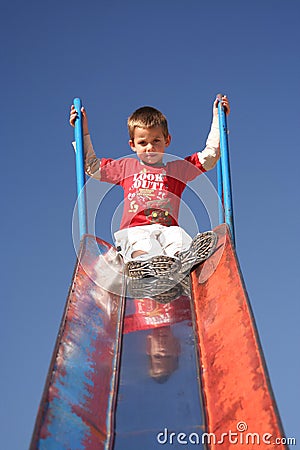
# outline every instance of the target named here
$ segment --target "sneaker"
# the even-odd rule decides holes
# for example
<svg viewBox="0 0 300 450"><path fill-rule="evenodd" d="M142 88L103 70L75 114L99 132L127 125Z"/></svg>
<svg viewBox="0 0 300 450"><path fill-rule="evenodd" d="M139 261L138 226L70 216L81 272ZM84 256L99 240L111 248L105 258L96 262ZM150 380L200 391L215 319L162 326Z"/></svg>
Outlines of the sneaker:
<svg viewBox="0 0 300 450"><path fill-rule="evenodd" d="M162 293L152 297L152 299L161 304L167 304L175 300L180 297L181 297L182 293L180 289L177 290L177 292L174 292L174 289L170 291L162 292ZM180 288L180 285L176 285L179 286Z"/></svg>
<svg viewBox="0 0 300 450"><path fill-rule="evenodd" d="M140 279L134 278L128 278L127 283L128 294L134 298L149 298L164 304L168 303L174 300L182 295L183 291L180 283L175 284L174 282L168 278L161 278L149 277Z"/></svg>
<svg viewBox="0 0 300 450"><path fill-rule="evenodd" d="M138 279L148 277L154 277L159 278L172 277L172 275L180 270L181 264L178 258L163 255L159 255L151 258L147 260L135 260L128 262L125 266L125 273L128 277Z"/></svg>
<svg viewBox="0 0 300 450"><path fill-rule="evenodd" d="M188 273L180 282L180 283L182 290L182 294L186 296L191 297L191 288L190 277Z"/></svg>
<svg viewBox="0 0 300 450"><path fill-rule="evenodd" d="M193 240L190 246L186 251L178 252L174 255L181 261L181 269L178 270L182 273L186 273L190 271L192 267L204 261L210 257L214 251L216 246L217 240L217 235L212 231L208 231L206 232L197 234Z"/></svg>

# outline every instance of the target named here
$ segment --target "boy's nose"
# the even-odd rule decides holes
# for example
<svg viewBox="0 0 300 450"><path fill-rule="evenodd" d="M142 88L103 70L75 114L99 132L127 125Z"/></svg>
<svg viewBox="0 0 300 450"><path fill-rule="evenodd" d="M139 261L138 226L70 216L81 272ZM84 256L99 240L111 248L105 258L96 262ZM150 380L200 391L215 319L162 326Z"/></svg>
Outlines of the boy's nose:
<svg viewBox="0 0 300 450"><path fill-rule="evenodd" d="M146 151L149 152L153 151L153 145L150 143L149 143L146 148Z"/></svg>

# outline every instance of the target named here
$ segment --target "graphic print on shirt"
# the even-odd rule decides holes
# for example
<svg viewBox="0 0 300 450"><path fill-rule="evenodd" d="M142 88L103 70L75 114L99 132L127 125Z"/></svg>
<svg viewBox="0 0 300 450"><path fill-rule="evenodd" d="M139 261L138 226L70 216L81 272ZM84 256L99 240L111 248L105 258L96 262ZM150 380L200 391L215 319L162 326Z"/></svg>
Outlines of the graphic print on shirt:
<svg viewBox="0 0 300 450"><path fill-rule="evenodd" d="M158 223L169 227L172 223L172 217L173 209L169 198L168 197L168 193L166 181L166 173L165 169L155 173L147 171L147 168L143 168L140 172L133 175L132 184L128 191L129 208L128 213L136 214L139 211L143 211L149 224Z"/></svg>

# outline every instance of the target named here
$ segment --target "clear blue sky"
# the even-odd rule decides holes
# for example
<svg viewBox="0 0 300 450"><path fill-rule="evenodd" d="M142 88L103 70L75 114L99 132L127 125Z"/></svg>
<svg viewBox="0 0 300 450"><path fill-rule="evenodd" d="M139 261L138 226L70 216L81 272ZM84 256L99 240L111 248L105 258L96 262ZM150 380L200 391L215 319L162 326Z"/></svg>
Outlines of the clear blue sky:
<svg viewBox="0 0 300 450"><path fill-rule="evenodd" d="M203 148L211 120L211 104L217 92L225 92L230 97L232 110L229 120L232 176L238 256L256 320L276 400L287 436L300 438L299 429L299 341L299 225L299 94L300 68L299 52L300 32L300 3L294 0L213 1L144 0L60 1L43 2L14 0L1 5L1 106L2 212L1 229L2 242L1 349L1 424L0 447L6 450L19 450L28 448L38 408L76 259L72 238L72 217L76 194L74 172L74 156L71 146L72 130L68 124L69 108L74 97L80 96L87 108L93 141L98 155L118 157L129 153L126 118L137 107L149 104L161 109L168 117L173 140L169 151L181 157ZM97 218L97 235L111 242L109 221L101 214Z"/></svg>

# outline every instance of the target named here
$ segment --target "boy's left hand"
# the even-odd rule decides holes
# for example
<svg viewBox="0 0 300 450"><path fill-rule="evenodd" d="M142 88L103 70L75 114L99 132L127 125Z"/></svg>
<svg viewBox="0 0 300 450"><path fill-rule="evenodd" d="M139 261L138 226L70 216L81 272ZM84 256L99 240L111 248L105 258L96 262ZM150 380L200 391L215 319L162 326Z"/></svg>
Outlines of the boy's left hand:
<svg viewBox="0 0 300 450"><path fill-rule="evenodd" d="M83 133L84 135L88 135L89 133L88 124L87 113L84 107L81 108L82 116L82 123ZM77 118L78 115L74 105L72 105L70 111L69 122L72 127L75 127L75 122Z"/></svg>
<svg viewBox="0 0 300 450"><path fill-rule="evenodd" d="M228 99L226 95L224 95L223 97L222 95L221 101L222 105L224 108L226 115L229 115L230 111L230 104ZM218 115L218 104L220 100L217 98L216 98L213 105L213 114L216 118Z"/></svg>

